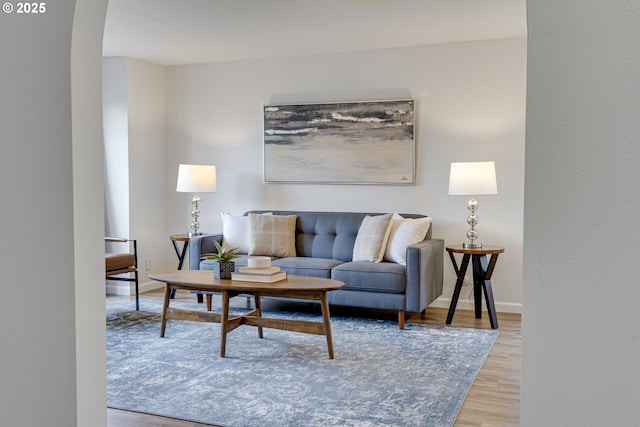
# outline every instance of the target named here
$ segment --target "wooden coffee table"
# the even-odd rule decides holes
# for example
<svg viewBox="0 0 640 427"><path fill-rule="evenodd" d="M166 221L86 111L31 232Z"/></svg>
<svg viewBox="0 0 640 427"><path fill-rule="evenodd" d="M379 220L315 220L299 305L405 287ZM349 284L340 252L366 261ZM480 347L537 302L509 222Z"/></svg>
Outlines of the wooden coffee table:
<svg viewBox="0 0 640 427"><path fill-rule="evenodd" d="M226 341L227 334L241 325L257 326L259 338L263 338L262 327L271 328L326 336L329 358L333 360L333 352L329 306L327 298L327 292L340 289L345 285L341 281L312 277L289 275L287 279L274 283L243 282L214 278L211 270L188 270L186 271L174 271L148 274L150 279L165 283L164 301L160 336L164 338L167 319L221 323L220 357L225 357ZM276 319L262 317L260 300L262 296L311 300L319 300L322 310L323 322L286 319ZM190 310L169 307L170 295L173 289L182 289L205 292L220 292L222 296L221 314L208 311ZM253 295L256 308L245 315L229 315L229 299L240 294Z"/></svg>

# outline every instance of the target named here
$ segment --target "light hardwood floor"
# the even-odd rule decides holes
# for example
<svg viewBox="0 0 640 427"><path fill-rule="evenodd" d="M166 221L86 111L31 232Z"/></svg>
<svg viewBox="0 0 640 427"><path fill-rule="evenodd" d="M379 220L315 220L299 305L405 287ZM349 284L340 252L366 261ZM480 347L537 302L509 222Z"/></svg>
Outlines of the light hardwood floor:
<svg viewBox="0 0 640 427"><path fill-rule="evenodd" d="M519 425L520 392L521 338L521 319L519 314L498 313L499 335L476 379L463 405L456 421L455 427L514 427ZM113 409L108 409L108 427L204 427L208 425ZM490 329L489 321L485 310L482 319L475 319L472 310L464 309L457 309L451 326L485 329ZM407 315L407 323L420 323L444 326L447 310L440 308L427 308L424 320L418 315ZM382 318L395 319L395 313L387 312L372 312L363 310L361 314ZM163 300L162 289L141 294L141 299ZM133 298L117 296L107 296L107 305L113 305L125 302ZM195 296L185 291L177 291L176 300L195 301ZM332 314L340 314L340 307L331 307ZM237 304L243 304L241 299ZM273 304L280 304L276 302L269 302Z"/></svg>

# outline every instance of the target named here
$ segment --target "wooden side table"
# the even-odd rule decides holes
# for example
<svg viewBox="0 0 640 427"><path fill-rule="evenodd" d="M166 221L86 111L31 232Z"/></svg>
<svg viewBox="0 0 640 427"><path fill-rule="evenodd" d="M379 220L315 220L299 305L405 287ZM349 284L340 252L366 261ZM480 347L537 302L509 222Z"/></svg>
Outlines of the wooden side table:
<svg viewBox="0 0 640 427"><path fill-rule="evenodd" d="M177 269L182 270L186 255L189 243L190 237L188 234L176 234L168 236L170 239L176 254L178 258L178 265ZM175 297L176 289L172 289L170 297L172 299ZM202 296L198 294L198 302L202 302ZM179 242L182 242L182 249L179 248Z"/></svg>
<svg viewBox="0 0 640 427"><path fill-rule="evenodd" d="M187 251L190 238L188 234L177 234L175 235L171 235L169 236L172 243L179 262L177 270L181 270L184 262ZM178 242L182 242L184 244L180 250L178 246Z"/></svg>
<svg viewBox="0 0 640 427"><path fill-rule="evenodd" d="M446 247L456 273L457 279L446 321L446 324L451 324L455 310L464 281L468 265L470 260L472 261L474 293L475 317L481 319L482 303L482 293L484 292L486 304L491 326L494 329L498 328L498 323L495 308L491 281L491 277L497 261L499 254L505 251L503 247L488 245L484 245L480 248L465 248L461 245L452 245ZM455 253L464 254L459 268L454 255ZM492 255L488 263L487 261L487 255Z"/></svg>
<svg viewBox="0 0 640 427"><path fill-rule="evenodd" d="M176 234L169 236L179 261L177 270L182 270L190 240L190 234ZM197 293L196 295L198 303L203 303L204 299L202 293ZM175 297L176 289L172 289L170 297L172 300ZM180 250L178 242L182 242L182 247ZM200 233L199 235L206 234L204 233Z"/></svg>

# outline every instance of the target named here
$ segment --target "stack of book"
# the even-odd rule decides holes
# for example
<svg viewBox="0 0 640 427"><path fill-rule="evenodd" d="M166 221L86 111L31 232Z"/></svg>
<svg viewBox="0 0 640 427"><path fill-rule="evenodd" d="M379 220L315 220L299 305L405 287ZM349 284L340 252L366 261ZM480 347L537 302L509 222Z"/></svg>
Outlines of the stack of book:
<svg viewBox="0 0 640 427"><path fill-rule="evenodd" d="M232 273L232 280L237 281L269 283L274 283L286 279L287 275L285 271L281 271L280 267L272 266L260 268L252 267L240 267L238 272Z"/></svg>

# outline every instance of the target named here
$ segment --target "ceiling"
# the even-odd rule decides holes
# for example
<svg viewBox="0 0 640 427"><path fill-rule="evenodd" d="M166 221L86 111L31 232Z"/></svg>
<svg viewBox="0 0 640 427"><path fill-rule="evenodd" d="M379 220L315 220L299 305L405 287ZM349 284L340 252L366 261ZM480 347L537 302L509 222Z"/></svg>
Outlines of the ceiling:
<svg viewBox="0 0 640 427"><path fill-rule="evenodd" d="M311 55L478 40L527 37L525 0L109 0L104 36L103 55L133 57L164 65L204 63L304 55Z"/></svg>

